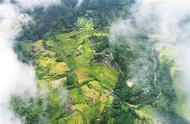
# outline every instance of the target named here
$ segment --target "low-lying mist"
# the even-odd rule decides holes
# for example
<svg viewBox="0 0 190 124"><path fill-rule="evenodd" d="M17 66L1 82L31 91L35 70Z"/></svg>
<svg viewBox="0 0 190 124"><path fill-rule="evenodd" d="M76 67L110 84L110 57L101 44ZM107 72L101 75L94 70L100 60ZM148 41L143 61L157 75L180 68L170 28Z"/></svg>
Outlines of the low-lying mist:
<svg viewBox="0 0 190 124"><path fill-rule="evenodd" d="M140 33L145 35L153 42L165 45L171 45L176 47L177 57L177 63L176 67L180 72L183 76L180 76L181 80L179 87L183 94L184 94L185 98L183 105L181 105L183 108L183 112L181 113L186 119L190 120L190 115L189 117L190 112L189 108L190 102L190 78L189 80L190 74L190 0L136 0L136 2L131 9L131 19L123 19L121 18L112 25L111 29L112 37L112 42L119 36L125 37L129 41Z"/></svg>
<svg viewBox="0 0 190 124"><path fill-rule="evenodd" d="M28 25L26 24L32 21L32 17L26 14L23 10L29 9L33 10L36 7L42 7L46 8L50 6L51 5L59 4L60 1L56 0L33 0L35 1L27 0L16 0L13 4L10 0L5 0L0 2L0 56L1 60L0 61L0 73L1 77L0 86L0 123L3 124L18 124L22 123L22 121L14 116L13 112L11 111L9 102L12 95L19 95L26 96L27 94L31 95L35 95L36 91L35 78L35 73L34 69L32 65L28 65L21 62L17 59L17 56L13 49L14 43L16 42L15 40L19 33L22 29L22 25Z"/></svg>

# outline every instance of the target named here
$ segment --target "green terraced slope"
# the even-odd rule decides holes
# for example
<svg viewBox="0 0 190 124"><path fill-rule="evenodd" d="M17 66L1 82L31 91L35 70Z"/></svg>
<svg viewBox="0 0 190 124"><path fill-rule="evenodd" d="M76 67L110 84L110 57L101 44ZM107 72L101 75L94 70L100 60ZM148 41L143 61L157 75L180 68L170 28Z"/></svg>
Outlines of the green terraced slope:
<svg viewBox="0 0 190 124"><path fill-rule="evenodd" d="M25 27L18 38L18 42L14 46L20 60L26 63L32 64L35 69L36 75L37 92L35 96L25 95L27 96L11 96L11 107L14 111L16 116L23 120L23 124L155 124L163 122L165 124L165 120L170 120L170 124L188 124L184 118L176 112L180 110L179 106L183 101L182 97L179 102L180 94L176 94L175 83L178 83L175 77L177 73L175 69L176 64L174 55L169 53L174 53L176 47L167 47L152 41L142 29L137 29L138 31L133 33L134 37L119 36L114 39L112 39L109 29L113 22L121 18L133 20L128 10L135 0L84 0L80 7L75 7L77 0L63 0L61 6L51 7L44 11L39 8L31 12L36 23Z"/></svg>
<svg viewBox="0 0 190 124"><path fill-rule="evenodd" d="M85 123L89 123L92 121L96 121L104 110L107 107L111 104L114 98L111 94L118 80L118 75L115 69L109 64L109 59L105 57L100 61L96 60L95 57L97 53L93 47L94 44L91 42L93 38L106 37L108 34L95 31L93 27L93 22L84 18L79 18L77 25L77 29L69 33L62 34L58 34L53 37L48 37L47 41L41 40L36 41L31 44L32 58L32 62L35 67L37 75L37 81L39 88L40 92L48 92L43 97L43 94L34 99L27 101L23 101L16 97L13 98L12 103L18 112L20 116L25 116L27 123L34 123L67 124L72 124L77 123L81 124ZM21 42L20 45L23 49L27 42Z"/></svg>

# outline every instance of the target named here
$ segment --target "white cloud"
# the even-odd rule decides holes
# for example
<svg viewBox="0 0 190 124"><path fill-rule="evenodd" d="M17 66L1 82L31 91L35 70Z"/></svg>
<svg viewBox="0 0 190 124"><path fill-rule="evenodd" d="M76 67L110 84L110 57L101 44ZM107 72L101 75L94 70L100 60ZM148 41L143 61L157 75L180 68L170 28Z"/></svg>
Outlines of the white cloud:
<svg viewBox="0 0 190 124"><path fill-rule="evenodd" d="M0 73L1 77L0 86L0 123L3 124L16 124L20 123L20 121L14 117L12 113L9 109L9 104L10 96L14 94L21 94L26 91L30 91L34 93L35 89L34 81L35 75L34 71L32 67L28 65L26 65L18 61L16 55L13 51L12 49L15 37L19 31L20 27L19 29L21 23L25 23L30 19L25 15L21 13L20 13L18 8L8 3L3 3L5 4L0 4L0 12L1 10L0 17L0 59L1 57L0 64Z"/></svg>
<svg viewBox="0 0 190 124"><path fill-rule="evenodd" d="M31 10L36 7L44 7L45 9L52 5L57 5L61 3L61 0L16 0L20 6L27 9L31 9Z"/></svg>
<svg viewBox="0 0 190 124"><path fill-rule="evenodd" d="M190 15L190 1L188 0L143 0L139 0L134 8L133 12L136 13L135 16L135 20L137 21L138 25L144 25L144 28L150 32L154 34L162 35L166 35L169 37L174 37L177 42L184 42L184 41L185 40L189 39L187 37L190 31L189 24L185 24L186 26L184 27L180 25L180 22L185 19ZM186 32L182 32L182 30L186 30ZM178 40L182 40L183 39L183 41L181 41Z"/></svg>
<svg viewBox="0 0 190 124"><path fill-rule="evenodd" d="M12 4L8 1L10 0L5 0L5 2L1 3L0 4L0 58L0 78L1 76L0 85L0 124L20 124L22 123L19 119L15 117L12 111L11 112L9 104L11 95L15 94L22 95L26 92L31 94L34 95L36 91L35 78L35 73L34 68L30 65L24 64L20 62L17 58L17 57L12 48L15 41L15 39L21 29L22 24L26 24L31 20L33 19L26 14L21 12L21 9L33 9L34 7L38 7L38 6L46 8L54 4L58 4L59 0L17 0L19 4Z"/></svg>
<svg viewBox="0 0 190 124"><path fill-rule="evenodd" d="M133 23L131 23L131 20L126 20L120 19L112 25L111 30L110 30L112 34L112 38L114 38L121 35L126 37L128 39L132 37L133 36L135 36L138 31L143 31L143 33L147 34L151 39L160 43L176 45L177 51L179 55L178 58L181 62L180 66L184 69L183 72L184 73L183 78L184 81L181 84L182 90L185 94L186 98L185 108L184 110L189 112L185 114L186 118L190 120L190 115L189 117L190 111L189 107L190 103L190 68L190 13L190 0L137 0L136 4L131 8L132 18Z"/></svg>
<svg viewBox="0 0 190 124"><path fill-rule="evenodd" d="M80 6L84 0L78 0L77 6Z"/></svg>
<svg viewBox="0 0 190 124"><path fill-rule="evenodd" d="M190 111L189 107L190 103L190 51L190 0L139 0L136 5L134 10L132 10L136 13L135 16L135 20L137 21L138 25L144 25L145 30L147 30L152 35L156 35L160 38L158 42L166 43L175 44L178 54L179 64L178 66L182 68L183 77L181 84L181 89L185 96L185 98L184 105L180 105L183 107L183 116L187 118L186 119L190 120L190 115L189 117ZM167 36L167 40L162 38Z"/></svg>

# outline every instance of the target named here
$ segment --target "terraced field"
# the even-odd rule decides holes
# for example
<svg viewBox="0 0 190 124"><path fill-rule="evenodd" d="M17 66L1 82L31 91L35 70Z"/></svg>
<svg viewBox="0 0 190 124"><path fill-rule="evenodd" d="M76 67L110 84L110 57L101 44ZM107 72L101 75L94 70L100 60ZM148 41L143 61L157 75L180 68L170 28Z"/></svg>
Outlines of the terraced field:
<svg viewBox="0 0 190 124"><path fill-rule="evenodd" d="M55 37L49 37L46 41L40 40L33 42L32 46L32 50L34 53L32 57L33 61L32 62L36 68L38 84L40 92L48 92L49 95L42 95L37 98L31 102L18 101L18 97L14 97L12 101L19 114L22 111L26 111L25 115L19 115L26 117L26 121L32 120L33 122L42 123L37 121L39 121L56 124L56 123L60 124L64 123L71 124L77 123L78 124L90 123L92 121L98 121L98 118L105 108L109 106L112 102L114 98L111 94L118 80L118 75L116 71L110 64L108 61L100 60L102 61L95 62L95 56L96 52L93 48L92 37L104 37L108 35L108 34L95 31L93 27L93 21L83 18L79 18L77 25L77 29L69 33L61 34L56 34ZM22 104L26 106L17 106L18 102L23 102ZM49 119L48 120L40 119L42 116ZM26 46L25 42L20 46ZM66 92L63 95L62 92Z"/></svg>

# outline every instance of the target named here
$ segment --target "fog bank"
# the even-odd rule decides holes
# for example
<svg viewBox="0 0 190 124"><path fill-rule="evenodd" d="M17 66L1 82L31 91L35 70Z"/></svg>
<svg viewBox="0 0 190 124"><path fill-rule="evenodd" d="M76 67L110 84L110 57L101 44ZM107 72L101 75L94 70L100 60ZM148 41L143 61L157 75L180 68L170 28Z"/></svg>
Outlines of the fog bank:
<svg viewBox="0 0 190 124"><path fill-rule="evenodd" d="M35 73L34 68L30 65L25 64L20 62L17 58L17 56L15 52L14 54L13 48L14 42L15 44L15 39L20 31L23 24L26 24L33 19L26 14L21 11L23 9L29 8L27 9L32 9L37 6L40 6L45 8L51 5L56 4L57 4L57 0L33 0L35 1L27 0L15 0L20 4L12 4L9 0L5 0L5 1L0 3L0 57L0 74L1 78L0 85L0 124L20 124L22 123L20 119L16 118L10 108L10 103L9 105L11 95L26 95L26 93L32 95L34 95L36 91L35 78Z"/></svg>
<svg viewBox="0 0 190 124"><path fill-rule="evenodd" d="M124 36L128 40L132 39L139 34L143 34L145 35L154 42L157 42L162 44L167 45L167 44L176 46L178 59L177 67L181 72L182 76L182 80L180 83L179 89L183 92L185 96L185 100L183 105L181 105L183 108L183 115L185 118L190 120L190 111L189 107L190 103L190 0L136 0L136 2L131 9L131 19L119 19L111 26L112 39L116 39L119 36Z"/></svg>

